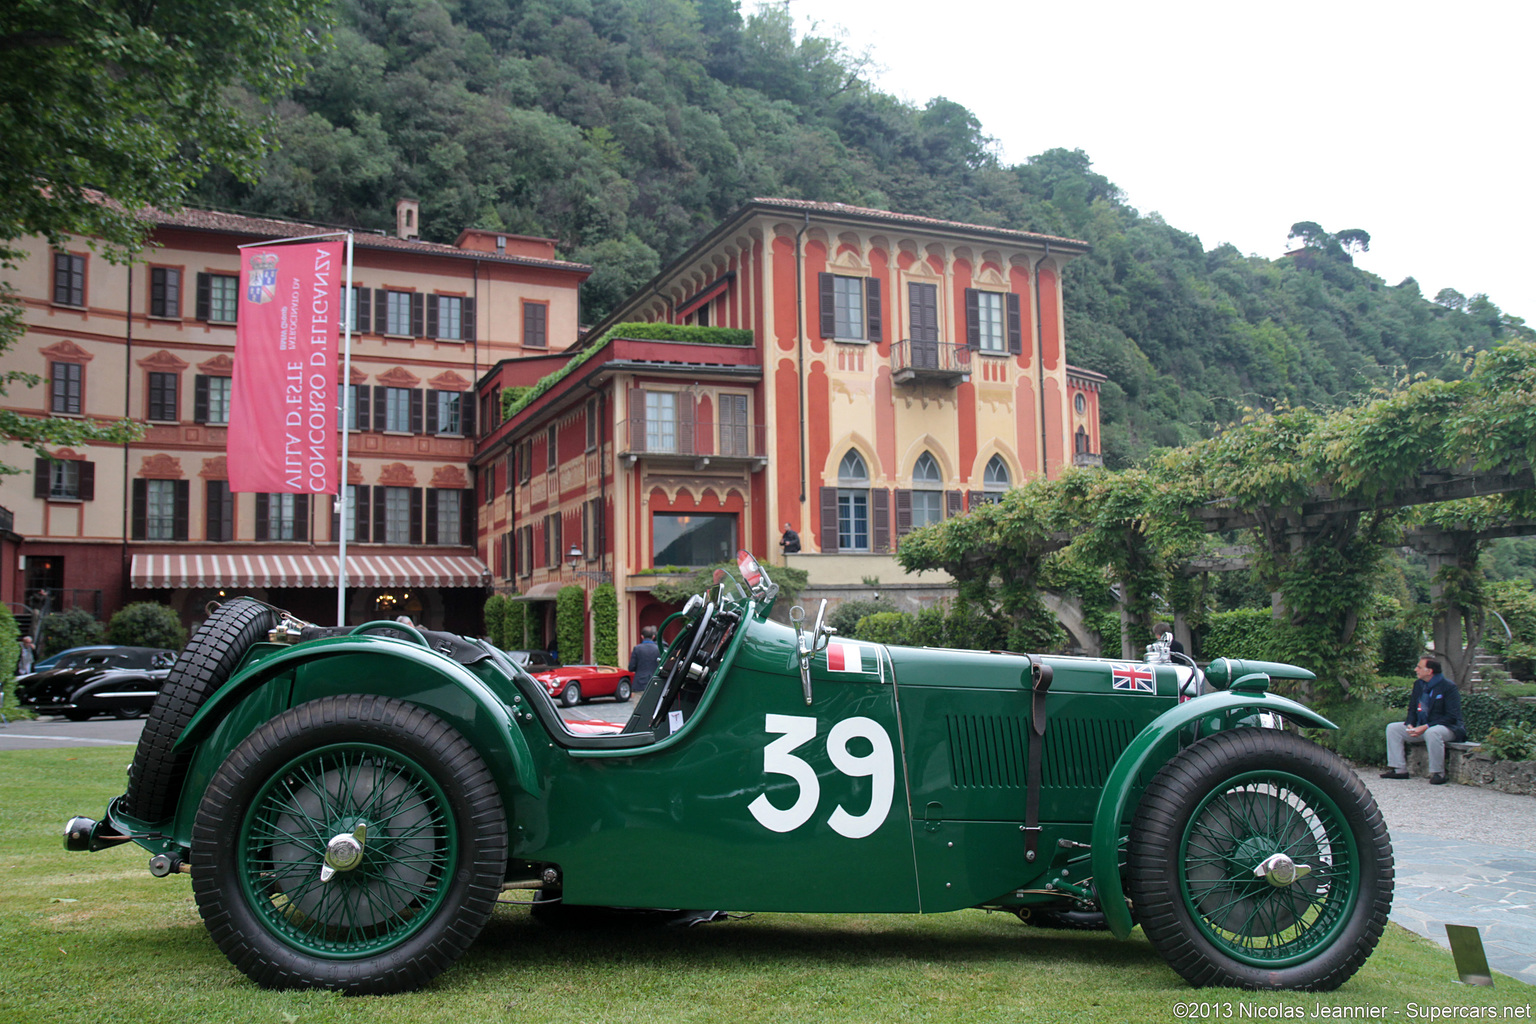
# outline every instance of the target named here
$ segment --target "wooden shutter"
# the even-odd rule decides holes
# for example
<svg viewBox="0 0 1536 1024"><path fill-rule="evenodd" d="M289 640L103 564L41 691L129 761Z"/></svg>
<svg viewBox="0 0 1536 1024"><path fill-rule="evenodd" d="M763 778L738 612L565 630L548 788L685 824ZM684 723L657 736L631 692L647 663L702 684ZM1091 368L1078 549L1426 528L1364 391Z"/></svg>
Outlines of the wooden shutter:
<svg viewBox="0 0 1536 1024"><path fill-rule="evenodd" d="M1022 331L1020 301L1020 296L1011 292L1006 295L1006 318L1009 352L1014 355L1022 354Z"/></svg>
<svg viewBox="0 0 1536 1024"><path fill-rule="evenodd" d="M414 291L410 296L410 332L413 337L422 337L424 333L424 294Z"/></svg>
<svg viewBox="0 0 1536 1024"><path fill-rule="evenodd" d="M696 395L691 391L685 391L678 394L677 409L677 435L678 450L680 454L695 454L695 435Z"/></svg>
<svg viewBox="0 0 1536 1024"><path fill-rule="evenodd" d="M353 531L353 538L355 542L365 542L370 536L370 522L369 517L371 502L370 498L371 486L367 485L358 485L355 490L357 495L355 504L356 520Z"/></svg>
<svg viewBox="0 0 1536 1024"><path fill-rule="evenodd" d="M461 529L460 543L465 546L474 547L477 539L477 512L473 497L473 489L465 489L460 491Z"/></svg>
<svg viewBox="0 0 1536 1024"><path fill-rule="evenodd" d="M835 298L834 291L834 275L827 273L818 273L820 335L823 339L835 337L836 327Z"/></svg>
<svg viewBox="0 0 1536 1024"><path fill-rule="evenodd" d="M342 485L342 493L332 498L330 541L334 543L339 542L341 535L341 511L345 507L346 485Z"/></svg>
<svg viewBox="0 0 1536 1024"><path fill-rule="evenodd" d="M422 544L423 496L423 488L417 487L410 489L410 524L409 541L411 545L418 546Z"/></svg>
<svg viewBox="0 0 1536 1024"><path fill-rule="evenodd" d="M186 480L173 481L174 509L173 532L173 539L179 541L186 541L189 536L190 490L190 482Z"/></svg>
<svg viewBox="0 0 1536 1024"><path fill-rule="evenodd" d="M460 392L460 401L461 430L464 437L471 438L476 436L476 404L474 392Z"/></svg>
<svg viewBox="0 0 1536 1024"><path fill-rule="evenodd" d="M294 540L306 542L309 540L309 508L310 496L306 494L300 494L295 497L294 505L295 509L295 517Z"/></svg>
<svg viewBox="0 0 1536 1024"><path fill-rule="evenodd" d="M132 489L131 532L133 540L147 540L147 480L141 478L132 480Z"/></svg>
<svg viewBox="0 0 1536 1024"><path fill-rule="evenodd" d="M47 499L51 493L51 460L39 457L34 460L34 499Z"/></svg>
<svg viewBox="0 0 1536 1024"><path fill-rule="evenodd" d="M373 509L372 542L377 543L386 543L386 511L385 504L387 487L377 485L374 489L373 502Z"/></svg>
<svg viewBox="0 0 1536 1024"><path fill-rule="evenodd" d="M218 480L211 480L206 482L205 533L207 540L226 542L232 540L232 508L231 495L226 481Z"/></svg>
<svg viewBox="0 0 1536 1024"><path fill-rule="evenodd" d="M890 548L890 491L884 488L876 488L871 491L871 537L872 553L887 553Z"/></svg>
<svg viewBox="0 0 1536 1024"><path fill-rule="evenodd" d="M909 332L912 342L938 342L937 285L920 282L911 282L909 286Z"/></svg>
<svg viewBox="0 0 1536 1024"><path fill-rule="evenodd" d="M199 272L196 276L195 320L208 321L210 317L211 307L211 274L204 272Z"/></svg>
<svg viewBox="0 0 1536 1024"><path fill-rule="evenodd" d="M426 337L436 339L439 334L439 300L437 294L430 294L425 297L425 331Z"/></svg>
<svg viewBox="0 0 1536 1024"><path fill-rule="evenodd" d="M210 395L210 378L206 375L196 375L194 383L194 422L201 424L207 424L209 417Z"/></svg>
<svg viewBox="0 0 1536 1024"><path fill-rule="evenodd" d="M641 388L631 387L628 393L629 439L629 450L637 452L646 451L645 393Z"/></svg>
<svg viewBox="0 0 1536 1024"><path fill-rule="evenodd" d="M362 432L370 431L372 400L371 396L372 388L367 385L359 385L356 389L356 394L354 400L356 412L357 429Z"/></svg>
<svg viewBox="0 0 1536 1024"><path fill-rule="evenodd" d="M912 517L912 491L908 489L896 489L895 494L895 507L896 535L898 539L913 530Z"/></svg>
<svg viewBox="0 0 1536 1024"><path fill-rule="evenodd" d="M477 340L476 329L476 310L475 305L476 301L473 295L465 298L462 308L462 330L463 340L470 342Z"/></svg>
<svg viewBox="0 0 1536 1024"><path fill-rule="evenodd" d="M966 317L966 345L973 350L979 350L980 346L979 301L979 294L976 289L966 288L964 294Z"/></svg>
<svg viewBox="0 0 1536 1024"><path fill-rule="evenodd" d="M376 430L381 431L385 430L388 422L387 415L387 397L388 388L383 386L375 386L373 390L373 421Z"/></svg>
<svg viewBox="0 0 1536 1024"><path fill-rule="evenodd" d="M429 545L435 545L439 543L437 522L438 502L438 488L428 488L425 494L425 507L426 519L424 529L424 544Z"/></svg>
<svg viewBox="0 0 1536 1024"><path fill-rule="evenodd" d="M882 319L882 295L880 278L871 277L864 280L868 339L877 343L883 340Z"/></svg>
<svg viewBox="0 0 1536 1024"><path fill-rule="evenodd" d="M95 474L94 462L86 461L79 464L79 474L78 483L79 487L78 496L80 500L85 501L94 500Z"/></svg>
<svg viewBox="0 0 1536 1024"><path fill-rule="evenodd" d="M255 507L255 540L264 541L270 539L270 532L269 495L265 493L257 493Z"/></svg>
<svg viewBox="0 0 1536 1024"><path fill-rule="evenodd" d="M839 549L838 540L838 489L834 487L821 487L820 492L820 546L823 553L837 553Z"/></svg>
<svg viewBox="0 0 1536 1024"><path fill-rule="evenodd" d="M422 434L423 422L423 394L422 389L414 388L409 391L409 429L412 434Z"/></svg>
<svg viewBox="0 0 1536 1024"><path fill-rule="evenodd" d="M966 497L967 501L966 503L967 511L973 511L979 508L983 501L985 496L985 492L972 490L967 492Z"/></svg>
<svg viewBox="0 0 1536 1024"><path fill-rule="evenodd" d="M387 289L377 289L374 298L374 325L375 333L382 334L388 333L388 294Z"/></svg>
<svg viewBox="0 0 1536 1024"><path fill-rule="evenodd" d="M426 393L425 414L425 432L429 434L436 434L440 431L439 416L439 391L432 389L427 389Z"/></svg>
<svg viewBox="0 0 1536 1024"><path fill-rule="evenodd" d="M359 288L357 302L357 324L353 326L354 333L365 334L370 332L372 323L372 289L366 288Z"/></svg>
<svg viewBox="0 0 1536 1024"><path fill-rule="evenodd" d="M959 514L963 511L962 502L962 493L957 490L945 491L945 514L946 518L952 517Z"/></svg>

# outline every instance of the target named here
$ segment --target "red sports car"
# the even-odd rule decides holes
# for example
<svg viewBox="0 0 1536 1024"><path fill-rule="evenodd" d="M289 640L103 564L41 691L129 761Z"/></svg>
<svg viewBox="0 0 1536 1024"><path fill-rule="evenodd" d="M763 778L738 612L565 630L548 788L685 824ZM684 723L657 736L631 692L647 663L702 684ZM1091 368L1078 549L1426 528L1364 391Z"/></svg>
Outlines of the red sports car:
<svg viewBox="0 0 1536 1024"><path fill-rule="evenodd" d="M628 702L631 698L633 674L629 670L607 665L566 665L531 674L544 685L551 697L567 707L573 707L586 699L596 697L611 697L619 703Z"/></svg>

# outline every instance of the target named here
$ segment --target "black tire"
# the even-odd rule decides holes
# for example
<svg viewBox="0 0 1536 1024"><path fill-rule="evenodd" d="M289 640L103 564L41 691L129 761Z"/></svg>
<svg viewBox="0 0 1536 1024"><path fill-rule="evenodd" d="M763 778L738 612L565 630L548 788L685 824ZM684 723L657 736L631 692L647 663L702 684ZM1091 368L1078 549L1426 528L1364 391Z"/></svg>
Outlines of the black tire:
<svg viewBox="0 0 1536 1024"><path fill-rule="evenodd" d="M1158 773L1143 796L1131 829L1127 851L1127 892L1151 944L1173 969L1193 985L1266 989L1333 990L1353 975L1376 947L1387 920L1393 894L1394 864L1389 835L1374 800L1354 772L1334 754L1293 733L1272 729L1238 728L1216 734L1180 752ZM1278 852L1311 869L1288 884L1274 884L1285 872L1257 878L1253 869Z"/></svg>
<svg viewBox="0 0 1536 1024"><path fill-rule="evenodd" d="M174 814L190 759L190 751L173 752L173 745L200 706L228 680L251 644L266 637L277 621L277 612L265 605L247 598L237 598L220 606L206 619L177 658L151 708L132 762L122 809L126 814L146 822L159 822Z"/></svg>
<svg viewBox="0 0 1536 1024"><path fill-rule="evenodd" d="M566 707L576 707L581 701L581 690L579 684L574 681L570 681L562 691L560 696L562 705Z"/></svg>
<svg viewBox="0 0 1536 1024"><path fill-rule="evenodd" d="M495 781L472 745L450 725L416 705L376 696L350 695L311 700L266 722L237 747L215 774L202 800L192 832L192 889L210 935L232 963L265 988L323 988L350 994L388 994L420 988L458 960L481 931L496 905L507 864L509 828ZM359 858L324 880L325 851L356 822L366 825Z"/></svg>
<svg viewBox="0 0 1536 1024"><path fill-rule="evenodd" d="M113 710L114 717L120 720L133 720L138 718L144 713L142 707L125 705L116 707Z"/></svg>
<svg viewBox="0 0 1536 1024"><path fill-rule="evenodd" d="M621 703L629 703L632 694L630 682L626 679L622 679L618 684L615 691L614 696L615 701Z"/></svg>
<svg viewBox="0 0 1536 1024"><path fill-rule="evenodd" d="M69 709L59 712L63 717L69 721L74 722L84 722L93 717L93 713L89 711L74 709Z"/></svg>

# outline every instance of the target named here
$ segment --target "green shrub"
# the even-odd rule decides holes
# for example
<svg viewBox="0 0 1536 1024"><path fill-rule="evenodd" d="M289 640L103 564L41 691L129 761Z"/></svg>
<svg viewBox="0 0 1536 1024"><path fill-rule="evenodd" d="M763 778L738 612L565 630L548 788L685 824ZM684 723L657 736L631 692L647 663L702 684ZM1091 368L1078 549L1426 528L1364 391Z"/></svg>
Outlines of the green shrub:
<svg viewBox="0 0 1536 1024"><path fill-rule="evenodd" d="M885 611L868 615L858 621L856 629L857 637L862 640L890 645L907 645L915 620L911 614L903 612Z"/></svg>
<svg viewBox="0 0 1536 1024"><path fill-rule="evenodd" d="M1350 700L1345 702L1324 707L1318 710L1340 727L1336 730L1308 730L1308 735L1321 744L1334 750L1343 757L1362 764L1382 765L1386 763L1385 729L1391 722L1403 720L1403 712L1386 708L1371 700Z"/></svg>
<svg viewBox="0 0 1536 1024"><path fill-rule="evenodd" d="M580 664L585 660L585 644L586 596L582 586L571 584L561 589L556 596L556 641L559 658L564 664Z"/></svg>
<svg viewBox="0 0 1536 1024"><path fill-rule="evenodd" d="M501 641L498 645L507 650L528 650L535 640L528 635L529 613L528 602L511 599L517 596L515 593L508 598Z"/></svg>
<svg viewBox="0 0 1536 1024"><path fill-rule="evenodd" d="M947 647L946 611L942 605L935 605L918 611L910 627L908 642L911 646Z"/></svg>
<svg viewBox="0 0 1536 1024"><path fill-rule="evenodd" d="M873 600L849 600L829 609L825 623L837 630L837 635L845 637L864 639L858 631L859 622L866 617L893 610L889 604Z"/></svg>
<svg viewBox="0 0 1536 1024"><path fill-rule="evenodd" d="M1210 614L1200 636L1199 653L1206 658L1224 657L1239 659L1274 660L1275 630L1271 611L1263 609L1242 609Z"/></svg>
<svg viewBox="0 0 1536 1024"><path fill-rule="evenodd" d="M1536 728L1524 721L1490 729L1482 742L1482 752L1496 759L1516 761L1522 761L1536 759Z"/></svg>
<svg viewBox="0 0 1536 1024"><path fill-rule="evenodd" d="M5 605L0 604L0 703L8 717L32 717L32 713L28 710L19 714L15 710L14 685L15 673L20 653L19 630L12 614Z"/></svg>
<svg viewBox="0 0 1536 1024"><path fill-rule="evenodd" d="M180 650L187 642L187 632L172 609L155 602L136 602L126 606L113 615L106 630L106 642L119 645Z"/></svg>
<svg viewBox="0 0 1536 1024"><path fill-rule="evenodd" d="M483 613L485 635L493 645L503 649L508 649L505 644L507 608L508 602L506 596L499 594L493 594L484 602Z"/></svg>
<svg viewBox="0 0 1536 1024"><path fill-rule="evenodd" d="M1378 656L1377 671L1383 674L1400 672L1414 665L1424 648L1424 635L1421 629L1389 621L1381 626L1378 644Z"/></svg>
<svg viewBox="0 0 1536 1024"><path fill-rule="evenodd" d="M101 644L106 630L91 614L80 608L72 608L65 611L48 615L43 621L39 657L45 658L73 647Z"/></svg>
<svg viewBox="0 0 1536 1024"><path fill-rule="evenodd" d="M618 656L618 612L615 586L610 583L602 583L594 589L592 597L592 609L593 661L598 664L621 665Z"/></svg>
<svg viewBox="0 0 1536 1024"><path fill-rule="evenodd" d="M1530 713L1528 706L1516 700L1488 694L1469 694L1463 691L1460 696L1468 742L1481 742L1493 728L1519 722ZM1407 680L1391 679L1376 696L1376 700L1388 709L1393 709L1401 719L1411 698L1412 686Z"/></svg>

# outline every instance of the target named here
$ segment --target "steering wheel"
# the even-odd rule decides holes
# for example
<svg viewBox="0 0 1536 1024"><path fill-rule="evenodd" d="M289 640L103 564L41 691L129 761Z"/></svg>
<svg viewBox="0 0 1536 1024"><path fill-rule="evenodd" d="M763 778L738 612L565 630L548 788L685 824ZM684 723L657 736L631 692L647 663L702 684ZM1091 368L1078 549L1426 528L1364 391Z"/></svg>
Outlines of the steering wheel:
<svg viewBox="0 0 1536 1024"><path fill-rule="evenodd" d="M651 728L656 728L665 716L668 704L675 698L700 648L709 624L717 608L712 602L707 603L696 594L684 609L685 613L697 603L703 606L702 614L687 623L670 645L668 657L656 674L662 678L661 689L651 719Z"/></svg>

